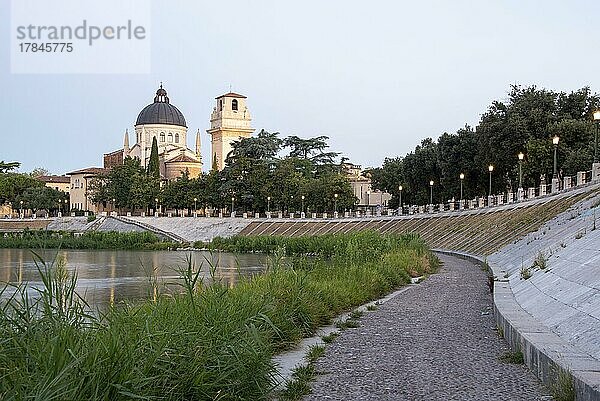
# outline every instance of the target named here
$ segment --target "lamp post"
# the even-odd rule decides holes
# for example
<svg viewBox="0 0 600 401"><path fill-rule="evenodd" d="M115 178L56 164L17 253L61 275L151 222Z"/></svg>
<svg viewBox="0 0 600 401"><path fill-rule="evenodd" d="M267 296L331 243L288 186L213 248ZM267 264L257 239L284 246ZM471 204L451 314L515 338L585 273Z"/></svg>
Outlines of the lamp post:
<svg viewBox="0 0 600 401"><path fill-rule="evenodd" d="M488 196L491 196L492 186L492 173L494 169L494 166L490 164L488 167L489 175L489 189Z"/></svg>
<svg viewBox="0 0 600 401"><path fill-rule="evenodd" d="M194 215L196 214L197 210L197 199L198 198L194 197Z"/></svg>
<svg viewBox="0 0 600 401"><path fill-rule="evenodd" d="M523 151L518 154L519 164L519 189L522 190L522 164L524 157Z"/></svg>
<svg viewBox="0 0 600 401"><path fill-rule="evenodd" d="M399 188L399 206L400 214L402 214L402 192L403 188L402 185L399 185L398 190Z"/></svg>
<svg viewBox="0 0 600 401"><path fill-rule="evenodd" d="M337 205L338 195L336 192L334 195L334 212L337 213Z"/></svg>
<svg viewBox="0 0 600 401"><path fill-rule="evenodd" d="M24 218L23 206L23 202L21 199L20 203L20 207L21 213L20 211L21 217L22 218Z"/></svg>
<svg viewBox="0 0 600 401"><path fill-rule="evenodd" d="M159 213L158 212L158 198L155 198L155 214Z"/></svg>
<svg viewBox="0 0 600 401"><path fill-rule="evenodd" d="M271 198L269 195L267 198L268 203L267 208L267 212L271 213L270 212L270 204Z"/></svg>
<svg viewBox="0 0 600 401"><path fill-rule="evenodd" d="M553 178L556 179L558 178L557 167L557 148L559 143L559 139L561 139L557 136L554 136L552 140L552 142L554 146L554 163L553 174Z"/></svg>
<svg viewBox="0 0 600 401"><path fill-rule="evenodd" d="M460 173L459 177L460 181L460 202L462 202L463 196L463 183L465 176L465 174L464 173Z"/></svg>
<svg viewBox="0 0 600 401"><path fill-rule="evenodd" d="M301 197L302 204L301 207L301 212L303 215L304 211L304 203L305 197L303 194Z"/></svg>
<svg viewBox="0 0 600 401"><path fill-rule="evenodd" d="M235 197L232 196L231 199L231 212L233 216L234 210L234 205Z"/></svg>
<svg viewBox="0 0 600 401"><path fill-rule="evenodd" d="M598 154L597 150L598 144L598 134L600 123L600 109L595 111L594 110L593 117L594 121L596 124L596 129L594 139L594 157L593 162L596 163L598 162Z"/></svg>
<svg viewBox="0 0 600 401"><path fill-rule="evenodd" d="M432 180L431 179L429 183L430 187L430 205L434 204L433 203L433 197L432 199L433 193L433 189L434 181Z"/></svg>

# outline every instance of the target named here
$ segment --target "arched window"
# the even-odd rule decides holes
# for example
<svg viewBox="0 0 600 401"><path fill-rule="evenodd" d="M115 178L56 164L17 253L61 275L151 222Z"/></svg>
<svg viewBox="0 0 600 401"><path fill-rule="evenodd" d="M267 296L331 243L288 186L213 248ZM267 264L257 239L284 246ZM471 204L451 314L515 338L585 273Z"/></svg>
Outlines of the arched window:
<svg viewBox="0 0 600 401"><path fill-rule="evenodd" d="M179 133L176 133L175 136L175 143L179 143Z"/></svg>
<svg viewBox="0 0 600 401"><path fill-rule="evenodd" d="M160 142L165 142L165 134L166 133L162 132L160 134Z"/></svg>
<svg viewBox="0 0 600 401"><path fill-rule="evenodd" d="M237 99L233 99L232 102L232 109L233 111L237 111L238 109L238 103Z"/></svg>
<svg viewBox="0 0 600 401"><path fill-rule="evenodd" d="M167 137L167 139L168 143L172 143L173 141L173 134L171 133L169 133Z"/></svg>

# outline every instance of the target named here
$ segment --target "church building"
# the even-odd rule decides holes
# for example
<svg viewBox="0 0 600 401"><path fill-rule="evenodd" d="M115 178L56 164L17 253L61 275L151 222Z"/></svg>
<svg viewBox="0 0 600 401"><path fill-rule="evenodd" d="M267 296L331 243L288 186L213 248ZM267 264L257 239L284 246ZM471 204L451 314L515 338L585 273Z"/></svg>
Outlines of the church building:
<svg viewBox="0 0 600 401"><path fill-rule="evenodd" d="M128 129L125 133L123 148L104 155L104 168L112 168L118 165L122 165L126 156L139 158L142 166L147 166L149 161L153 139L157 139L161 179L170 180L180 177L186 170L191 178L197 177L202 171L202 164L200 129L196 133L194 150L187 148L187 137L188 127L183 114L176 106L171 103L166 91L161 84L152 103L143 108L138 116L134 127L135 137L135 144L130 147ZM212 137L211 144L212 168L222 170L225 165L225 160L231 149L232 142L244 138L250 137L254 129L250 127L251 118L246 103L246 96L230 92L216 98L216 104L211 115L210 124L211 128L207 131Z"/></svg>

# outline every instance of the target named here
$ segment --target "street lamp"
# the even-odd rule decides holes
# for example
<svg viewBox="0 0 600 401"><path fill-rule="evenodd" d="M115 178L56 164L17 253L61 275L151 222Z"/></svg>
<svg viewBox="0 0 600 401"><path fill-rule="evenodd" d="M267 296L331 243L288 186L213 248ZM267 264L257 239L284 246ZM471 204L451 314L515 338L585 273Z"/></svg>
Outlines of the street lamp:
<svg viewBox="0 0 600 401"><path fill-rule="evenodd" d="M235 197L232 196L231 199L231 213L235 212L234 211L234 205Z"/></svg>
<svg viewBox="0 0 600 401"><path fill-rule="evenodd" d="M489 175L489 190L488 195L491 196L492 186L492 173L494 169L494 166L490 164L488 167Z"/></svg>
<svg viewBox="0 0 600 401"><path fill-rule="evenodd" d="M557 169L557 149L559 141L559 137L556 135L555 135L552 140L552 142L554 146L554 163L553 174L553 178L556 179L558 178Z"/></svg>
<svg viewBox="0 0 600 401"><path fill-rule="evenodd" d="M593 112L593 118L596 124L596 128L594 140L594 163L597 163L598 161L597 146L598 148L598 134L600 123L600 109Z"/></svg>
<svg viewBox="0 0 600 401"><path fill-rule="evenodd" d="M270 214L270 204L271 198L269 195L267 198L268 204L268 208L267 210Z"/></svg>
<svg viewBox="0 0 600 401"><path fill-rule="evenodd" d="M337 203L338 195L336 192L334 195L334 212L337 213Z"/></svg>
<svg viewBox="0 0 600 401"><path fill-rule="evenodd" d="M305 196L303 195L301 196L302 204L301 209L301 213L304 213L304 204Z"/></svg>
<svg viewBox="0 0 600 401"><path fill-rule="evenodd" d="M155 198L155 213L158 213L158 198Z"/></svg>
<svg viewBox="0 0 600 401"><path fill-rule="evenodd" d="M402 192L403 188L402 185L399 185L398 190L399 188L399 205L400 213L402 213Z"/></svg>
<svg viewBox="0 0 600 401"><path fill-rule="evenodd" d="M523 152L521 152L518 154L519 164L519 189L523 190L522 189L522 161L523 163L524 156Z"/></svg>
<svg viewBox="0 0 600 401"><path fill-rule="evenodd" d="M194 200L194 213L198 212L197 211L197 199L196 197L192 200Z"/></svg>
<svg viewBox="0 0 600 401"><path fill-rule="evenodd" d="M434 181L432 180L431 179L429 183L430 187L430 205L434 204L433 203L432 199Z"/></svg>
<svg viewBox="0 0 600 401"><path fill-rule="evenodd" d="M23 200L20 201L21 217L24 218L23 207Z"/></svg>
<svg viewBox="0 0 600 401"><path fill-rule="evenodd" d="M459 177L460 179L460 201L462 201L463 197L463 183L465 176L465 174L464 173L460 173Z"/></svg>

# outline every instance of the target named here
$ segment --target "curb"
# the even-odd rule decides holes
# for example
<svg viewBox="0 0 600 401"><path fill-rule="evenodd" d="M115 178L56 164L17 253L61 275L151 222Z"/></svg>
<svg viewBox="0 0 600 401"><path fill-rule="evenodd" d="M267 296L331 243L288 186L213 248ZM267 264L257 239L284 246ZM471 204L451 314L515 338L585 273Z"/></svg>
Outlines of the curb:
<svg viewBox="0 0 600 401"><path fill-rule="evenodd" d="M516 300L508 282L495 279L494 284L494 314L497 326L502 329L504 338L513 350L520 350L523 354L526 365L542 382L550 387L560 386L561 378L565 371L572 375L576 401L600 401L600 361L581 351L560 337L538 321L521 307ZM432 249L437 253L454 256L482 265L486 260L481 257L461 252L439 249ZM495 276L499 278L501 269L498 265L489 265Z"/></svg>

